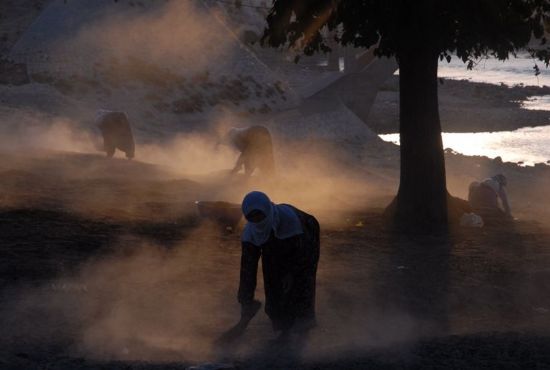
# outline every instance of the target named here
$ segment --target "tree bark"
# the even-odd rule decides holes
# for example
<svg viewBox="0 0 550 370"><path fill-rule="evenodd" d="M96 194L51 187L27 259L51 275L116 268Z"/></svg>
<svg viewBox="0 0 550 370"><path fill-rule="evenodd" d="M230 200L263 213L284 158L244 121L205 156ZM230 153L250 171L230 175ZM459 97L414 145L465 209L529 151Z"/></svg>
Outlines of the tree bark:
<svg viewBox="0 0 550 370"><path fill-rule="evenodd" d="M394 216L398 226L406 228L436 230L445 229L448 223L447 196L444 155L441 134L441 129L438 106L438 82L437 78L438 58L437 51L415 49L398 55L400 87L400 156L401 160L400 183L398 194L394 202Z"/></svg>

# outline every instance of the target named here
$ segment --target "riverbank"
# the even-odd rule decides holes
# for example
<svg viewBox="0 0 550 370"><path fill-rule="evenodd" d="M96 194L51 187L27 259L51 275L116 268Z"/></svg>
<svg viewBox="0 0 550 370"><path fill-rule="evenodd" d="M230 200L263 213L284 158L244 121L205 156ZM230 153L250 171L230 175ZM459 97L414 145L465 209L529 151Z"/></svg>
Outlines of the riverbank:
<svg viewBox="0 0 550 370"><path fill-rule="evenodd" d="M508 131L531 126L542 126L550 124L550 112L542 110L530 110L522 108L521 102L533 97L550 94L550 87L544 86L508 86L462 80L440 79L439 90L439 105L442 129L445 132L475 132ZM369 115L368 122L369 127L379 134L385 134L398 132L399 123L398 118L398 107L399 103L398 88L398 76L393 76L383 87L379 93Z"/></svg>

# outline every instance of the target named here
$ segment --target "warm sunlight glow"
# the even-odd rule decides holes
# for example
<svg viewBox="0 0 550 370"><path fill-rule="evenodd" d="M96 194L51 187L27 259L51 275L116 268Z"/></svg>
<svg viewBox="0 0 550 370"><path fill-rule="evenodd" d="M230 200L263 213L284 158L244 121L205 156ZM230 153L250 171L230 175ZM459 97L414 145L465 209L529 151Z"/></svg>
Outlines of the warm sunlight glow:
<svg viewBox="0 0 550 370"><path fill-rule="evenodd" d="M550 126L532 127L519 129L514 131L494 132L468 133L442 133L444 148L449 148L464 155L474 155L485 156L492 158L499 156L505 161L514 162L522 162L528 165L533 165L536 163L545 162L550 159L550 149L547 144L550 139ZM383 140L399 144L399 134L387 134L380 136Z"/></svg>

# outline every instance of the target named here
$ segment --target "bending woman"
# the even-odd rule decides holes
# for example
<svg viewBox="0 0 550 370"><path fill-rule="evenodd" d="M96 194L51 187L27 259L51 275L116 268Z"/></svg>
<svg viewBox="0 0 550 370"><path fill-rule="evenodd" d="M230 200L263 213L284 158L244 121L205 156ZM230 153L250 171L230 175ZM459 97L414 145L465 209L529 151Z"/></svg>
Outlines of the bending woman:
<svg viewBox="0 0 550 370"><path fill-rule="evenodd" d="M265 311L271 320L275 331L282 331L285 335L292 327L307 330L315 325L315 297L316 275L320 249L319 224L314 217L286 204L273 204L265 193L255 191L246 195L242 203L242 210L247 222L242 235L242 250L240 280L238 299L241 304L241 320L246 320L247 316L254 315L260 304L253 299L256 286L258 261L262 258L265 298Z"/></svg>

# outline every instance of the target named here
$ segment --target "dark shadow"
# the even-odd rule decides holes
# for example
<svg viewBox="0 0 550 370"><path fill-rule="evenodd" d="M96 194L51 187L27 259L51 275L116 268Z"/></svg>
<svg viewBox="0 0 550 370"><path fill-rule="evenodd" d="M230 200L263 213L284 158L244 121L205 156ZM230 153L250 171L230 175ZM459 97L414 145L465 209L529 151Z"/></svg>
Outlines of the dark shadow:
<svg viewBox="0 0 550 370"><path fill-rule="evenodd" d="M293 330L289 333L273 333L273 339L267 341L261 346L257 347L253 354L241 360L251 368L261 369L267 367L273 367L281 369L292 368L295 366L303 363L302 355L309 339L310 334L309 330ZM249 337L239 335L231 341L225 341L223 344L218 341L216 351L220 362L225 363L232 363L235 359L235 354L238 350L251 345Z"/></svg>
<svg viewBox="0 0 550 370"><path fill-rule="evenodd" d="M477 330L512 331L534 330L547 332L550 328L550 283L550 273L547 268L549 259L545 251L549 234L533 221L508 221L493 223L480 229L472 229L462 228L453 232L456 247L452 257L454 289L452 299L457 322L455 326L462 328L465 332Z"/></svg>
<svg viewBox="0 0 550 370"><path fill-rule="evenodd" d="M113 241L121 229L120 225L88 220L60 211L50 211L35 209L21 209L0 212L0 236L1 244L0 275L1 287L22 282L42 282L59 274L67 272L67 269L74 269L91 256L100 253Z"/></svg>
<svg viewBox="0 0 550 370"><path fill-rule="evenodd" d="M403 329L403 340L411 336L420 337L440 335L445 335L449 330L448 314L449 263L452 245L447 233L429 236L398 233L387 229L387 247L386 256L372 273L371 278L373 288L371 292L373 305L391 321L392 316L407 323L407 327ZM400 328L392 328L398 332Z"/></svg>
<svg viewBox="0 0 550 370"><path fill-rule="evenodd" d="M419 338L466 332L550 329L550 284L545 283L550 276L545 267L549 257L540 249L545 247L545 234L532 222L506 222L481 228L469 228L453 226L449 232L428 236L405 234L387 230L388 246L387 255L372 273L371 279L374 285L371 294L377 310L390 317L404 315L413 325L407 329Z"/></svg>
<svg viewBox="0 0 550 370"><path fill-rule="evenodd" d="M165 220L163 222L147 221L134 222L126 223L122 225L125 231L137 236L148 239L165 247L170 248L180 245L182 241L191 229L198 227L201 223L197 217L190 215L176 218L173 221ZM213 230L220 233L225 231L222 229L217 229L213 228Z"/></svg>
<svg viewBox="0 0 550 370"><path fill-rule="evenodd" d="M182 240L188 232L198 224L196 218L189 217L161 222L121 222L87 219L74 214L58 210L54 211L37 209L17 209L0 212L0 240L2 241L0 249L0 290L11 285L42 283L61 275L67 276L76 271L88 259L112 252L118 238L125 234L131 234L146 238L167 247Z"/></svg>
<svg viewBox="0 0 550 370"><path fill-rule="evenodd" d="M234 364L230 362L226 364L242 370L255 369L301 369L305 370L324 369L336 370L365 369L379 370L386 369L545 369L550 367L550 337L507 332L509 333L478 333L461 336L447 336L394 347L390 349L369 351L360 355L354 354L331 360L300 362L284 362L280 359L273 361L266 359L247 359ZM192 364L180 362L100 361L67 356L47 357L22 352L3 358L2 367L8 369L24 369L44 368L90 370L95 369L115 370L128 369L157 370L186 369ZM212 367L208 369L231 369L232 367Z"/></svg>

